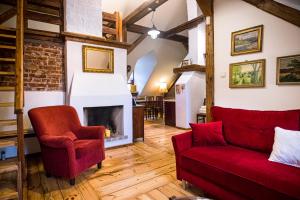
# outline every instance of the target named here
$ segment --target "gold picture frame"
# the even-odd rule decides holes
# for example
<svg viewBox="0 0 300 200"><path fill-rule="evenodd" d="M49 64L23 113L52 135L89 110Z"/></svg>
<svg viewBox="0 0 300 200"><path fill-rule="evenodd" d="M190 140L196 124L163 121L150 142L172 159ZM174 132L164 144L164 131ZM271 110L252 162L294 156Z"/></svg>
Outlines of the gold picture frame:
<svg viewBox="0 0 300 200"><path fill-rule="evenodd" d="M83 58L83 72L103 73L114 73L114 49L98 47L84 45L82 46Z"/></svg>
<svg viewBox="0 0 300 200"><path fill-rule="evenodd" d="M232 88L254 88L265 87L265 64L266 60L264 59L258 59L260 60L255 60L242 62L234 63L230 64L229 71L229 87Z"/></svg>
<svg viewBox="0 0 300 200"><path fill-rule="evenodd" d="M279 85L300 85L300 54L296 55L294 55L279 57L277 57L277 61L276 80L276 84Z"/></svg>
<svg viewBox="0 0 300 200"><path fill-rule="evenodd" d="M241 30L234 32L231 35L231 56L254 53L263 51L262 50L263 34L263 25L258 25L260 26L257 26Z"/></svg>

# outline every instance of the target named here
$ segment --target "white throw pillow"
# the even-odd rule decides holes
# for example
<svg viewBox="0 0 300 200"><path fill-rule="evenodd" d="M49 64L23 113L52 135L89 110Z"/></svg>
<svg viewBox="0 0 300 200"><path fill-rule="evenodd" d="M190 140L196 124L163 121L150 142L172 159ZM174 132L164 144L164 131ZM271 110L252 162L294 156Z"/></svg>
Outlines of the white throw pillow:
<svg viewBox="0 0 300 200"><path fill-rule="evenodd" d="M300 131L293 131L284 129L277 127L275 129L275 134L273 148L272 152L269 158L269 161L277 162L280 163L293 166L300 168Z"/></svg>

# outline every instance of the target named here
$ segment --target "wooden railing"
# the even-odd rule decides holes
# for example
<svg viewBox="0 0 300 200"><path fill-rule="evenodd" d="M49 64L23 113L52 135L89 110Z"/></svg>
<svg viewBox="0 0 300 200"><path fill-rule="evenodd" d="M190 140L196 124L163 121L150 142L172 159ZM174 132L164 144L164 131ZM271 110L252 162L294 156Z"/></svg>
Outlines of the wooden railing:
<svg viewBox="0 0 300 200"><path fill-rule="evenodd" d="M114 12L113 14L105 12L102 12L102 17L103 21L102 26L103 24L103 37L107 38L105 39L120 41L118 42L123 42L123 35L122 24L122 20L120 15L119 12Z"/></svg>
<svg viewBox="0 0 300 200"><path fill-rule="evenodd" d="M19 163L18 178L18 185L22 185L22 179L25 180L26 178L26 172L24 152L24 135L23 118L24 96L24 91L23 68L23 57L24 35L24 0L17 0L17 13L16 36L16 51L15 60L16 58L15 69L16 78L15 85L15 113L17 116L17 131L18 159ZM21 194L20 195L21 191L19 191L19 199Z"/></svg>

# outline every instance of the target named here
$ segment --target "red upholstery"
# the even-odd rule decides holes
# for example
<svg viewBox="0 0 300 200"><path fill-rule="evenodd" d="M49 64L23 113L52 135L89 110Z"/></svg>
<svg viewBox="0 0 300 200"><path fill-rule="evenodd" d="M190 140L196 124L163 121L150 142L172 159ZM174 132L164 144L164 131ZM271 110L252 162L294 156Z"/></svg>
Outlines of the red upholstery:
<svg viewBox="0 0 300 200"><path fill-rule="evenodd" d="M299 111L259 111L236 109L225 108L217 107L212 107L212 114L215 121L223 121L223 133L226 140L231 144L253 149L270 153L274 142L274 128L278 126L285 129L294 130L299 130Z"/></svg>
<svg viewBox="0 0 300 200"><path fill-rule="evenodd" d="M268 155L263 153L229 145L224 146L207 147L195 147L185 151L182 155L182 169L215 183L225 188L229 185L232 191L242 194L254 199L264 198L275 199L283 199L289 196L300 197L300 171L298 168L272 162L268 161Z"/></svg>
<svg viewBox="0 0 300 200"><path fill-rule="evenodd" d="M176 157L177 179L188 181L202 189L209 194L218 199L300 199L300 169L295 167L290 166L268 161L269 153L268 145L271 139L273 144L274 130L270 131L272 126L288 127L291 129L299 130L300 118L300 110L292 111L252 111L237 109L229 109L217 107L213 108L213 119L223 121L223 130L228 132L225 133L225 139L232 145L220 146L194 146L192 132L189 132L174 136L172 139ZM246 140L248 137L252 142L260 144L252 144ZM240 123L243 125L232 125L232 123ZM245 113L245 118L248 120L244 120L243 110ZM251 127L260 133L252 131ZM237 131L233 131L235 127L238 127ZM237 117L235 121L231 116ZM239 131L244 131L240 136ZM256 117L256 120L250 117ZM266 141L257 141L254 139ZM274 118L271 117L274 113Z"/></svg>
<svg viewBox="0 0 300 200"><path fill-rule="evenodd" d="M71 179L75 178L78 174L91 166L101 162L105 158L104 151L104 132L105 128L101 126L87 127L81 126L80 122L75 109L70 106L51 106L47 107L43 107L31 109L28 113L33 127L41 146L43 164L46 171L52 175Z"/></svg>
<svg viewBox="0 0 300 200"><path fill-rule="evenodd" d="M192 129L193 140L193 144L194 146L213 145L226 145L222 132L222 121L218 121L220 122L202 123L198 124L194 124L190 123L190 125Z"/></svg>

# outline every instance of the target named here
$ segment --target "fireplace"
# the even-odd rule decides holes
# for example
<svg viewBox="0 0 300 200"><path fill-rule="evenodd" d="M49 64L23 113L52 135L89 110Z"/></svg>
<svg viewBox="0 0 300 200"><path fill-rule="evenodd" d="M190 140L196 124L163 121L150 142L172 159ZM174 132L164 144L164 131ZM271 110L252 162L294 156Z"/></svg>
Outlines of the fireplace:
<svg viewBox="0 0 300 200"><path fill-rule="evenodd" d="M109 141L116 139L120 139L123 138L124 134L123 113L123 106L121 105L120 106L116 106L94 107L85 107L84 110L84 120L86 125L89 126L105 126L107 132L108 130L110 135L106 134L106 140Z"/></svg>
<svg viewBox="0 0 300 200"><path fill-rule="evenodd" d="M75 73L73 77L69 100L69 104L75 108L82 124L86 126L99 125L105 126L111 132L110 137L105 137L105 147L113 147L132 143L132 98L129 90L128 90L126 82L121 75L113 74L97 74L87 73L83 74L79 73Z"/></svg>

